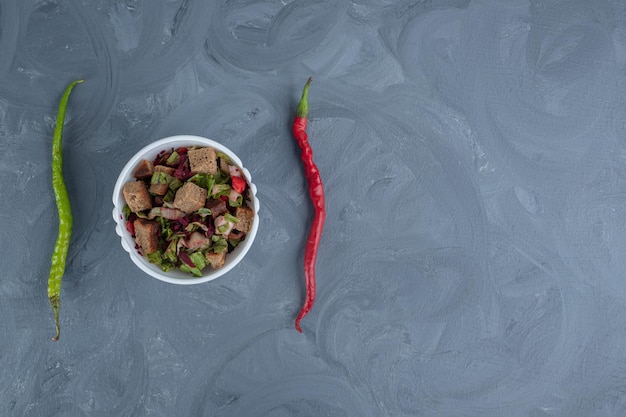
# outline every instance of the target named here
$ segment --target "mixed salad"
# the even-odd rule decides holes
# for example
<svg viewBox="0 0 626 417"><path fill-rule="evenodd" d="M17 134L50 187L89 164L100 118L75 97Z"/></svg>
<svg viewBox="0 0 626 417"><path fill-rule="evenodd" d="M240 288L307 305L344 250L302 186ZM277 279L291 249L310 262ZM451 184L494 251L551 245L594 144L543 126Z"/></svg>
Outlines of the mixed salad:
<svg viewBox="0 0 626 417"><path fill-rule="evenodd" d="M228 156L210 147L193 146L166 150L159 153L152 161L142 160L132 173L136 180L124 184L123 193L125 201L124 214L127 229L135 240L137 250L152 263L157 264L164 272L176 269L201 277L203 269L210 267L215 269L223 267L227 255L244 240L252 225L254 212L247 204L249 187L239 167L234 164Z"/></svg>

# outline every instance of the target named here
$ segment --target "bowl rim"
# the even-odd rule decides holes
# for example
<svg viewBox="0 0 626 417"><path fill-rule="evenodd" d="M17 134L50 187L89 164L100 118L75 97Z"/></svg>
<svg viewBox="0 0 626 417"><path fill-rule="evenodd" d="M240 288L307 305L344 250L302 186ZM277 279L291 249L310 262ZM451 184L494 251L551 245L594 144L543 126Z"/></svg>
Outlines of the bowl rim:
<svg viewBox="0 0 626 417"><path fill-rule="evenodd" d="M183 285L193 285L211 281L224 275L238 265L248 252L257 234L259 223L259 218L258 214L259 204L256 185L252 182L251 174L243 165L240 159L234 152L224 145L212 139L200 136L183 134L165 137L152 142L138 150L127 162L121 170L113 189L112 199L113 205L112 215L116 225L115 230L120 239L122 247L129 255L132 261L140 270L154 278L169 283ZM201 277L197 277L176 270L169 272L164 272L157 266L148 262L135 248L134 240L126 229L124 217L122 211L124 204L122 192L123 185L128 181L133 179L132 173L137 164L143 159L152 159L151 155L156 156L160 151L181 146L204 146L211 147L229 156L234 163L240 168L249 185L250 193L247 202L249 207L253 208L254 214L252 227L245 240L230 253L223 267L213 270L209 268L209 272Z"/></svg>

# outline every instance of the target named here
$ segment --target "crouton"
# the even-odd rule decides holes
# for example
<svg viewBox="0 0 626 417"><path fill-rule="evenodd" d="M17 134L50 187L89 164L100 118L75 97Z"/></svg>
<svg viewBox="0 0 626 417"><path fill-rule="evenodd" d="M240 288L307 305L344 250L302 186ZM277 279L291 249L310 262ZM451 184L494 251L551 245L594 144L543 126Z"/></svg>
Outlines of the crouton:
<svg viewBox="0 0 626 417"><path fill-rule="evenodd" d="M149 188L149 192L154 195L157 195L162 196L166 194L169 189L169 185L165 183L158 183L156 184L151 184Z"/></svg>
<svg viewBox="0 0 626 417"><path fill-rule="evenodd" d="M204 148L188 150L188 156L190 164L190 168L193 173L215 174L218 172L217 155L215 149L208 147Z"/></svg>
<svg viewBox="0 0 626 417"><path fill-rule="evenodd" d="M253 221L254 217L254 212L252 208L246 207L237 207L234 214L239 221L234 224L234 229L242 232L249 233L252 226Z"/></svg>
<svg viewBox="0 0 626 417"><path fill-rule="evenodd" d="M207 190L193 183L188 182L176 191L173 205L176 208L186 213L192 213L204 207L207 196Z"/></svg>
<svg viewBox="0 0 626 417"><path fill-rule="evenodd" d="M138 179L143 179L150 178L154 172L154 168L152 162L144 159L139 163L133 172L133 176Z"/></svg>
<svg viewBox="0 0 626 417"><path fill-rule="evenodd" d="M163 172L171 176L174 174L175 170L175 168L170 167L163 165L155 165L154 167L154 171L157 172Z"/></svg>
<svg viewBox="0 0 626 417"><path fill-rule="evenodd" d="M224 266L225 262L226 250L225 250L220 253L210 252L206 254L206 257L207 261L213 269L218 269Z"/></svg>
<svg viewBox="0 0 626 417"><path fill-rule="evenodd" d="M145 254L150 254L158 250L158 239L159 225L157 222L139 218L134 221L135 241Z"/></svg>
<svg viewBox="0 0 626 417"><path fill-rule="evenodd" d="M125 200L131 211L135 213L152 208L152 201L145 184L143 181L132 181L126 183L123 188L123 195Z"/></svg>

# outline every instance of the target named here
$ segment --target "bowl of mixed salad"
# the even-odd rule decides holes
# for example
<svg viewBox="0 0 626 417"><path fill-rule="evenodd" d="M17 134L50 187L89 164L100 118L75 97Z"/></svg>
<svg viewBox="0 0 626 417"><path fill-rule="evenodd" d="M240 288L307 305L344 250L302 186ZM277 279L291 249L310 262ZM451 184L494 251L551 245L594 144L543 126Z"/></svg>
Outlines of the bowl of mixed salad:
<svg viewBox="0 0 626 417"><path fill-rule="evenodd" d="M120 236L122 246L129 254L133 262L142 270L153 277L166 282L178 284L195 284L210 281L228 272L241 261L251 247L257 232L259 203L249 172L234 153L218 142L198 136L182 135L161 139L143 148L132 157L121 171L114 188L113 197L113 217L116 223L116 233Z"/></svg>

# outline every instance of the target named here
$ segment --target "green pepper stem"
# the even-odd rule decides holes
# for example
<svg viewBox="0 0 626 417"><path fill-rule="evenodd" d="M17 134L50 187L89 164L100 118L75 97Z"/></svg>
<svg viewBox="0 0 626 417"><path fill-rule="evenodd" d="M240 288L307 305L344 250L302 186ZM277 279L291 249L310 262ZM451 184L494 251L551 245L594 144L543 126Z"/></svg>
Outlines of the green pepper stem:
<svg viewBox="0 0 626 417"><path fill-rule="evenodd" d="M58 341L60 337L59 313L60 309L60 297L58 296L54 296L50 298L50 304L54 314L55 325L56 329L56 333L55 337L52 338L52 341Z"/></svg>
<svg viewBox="0 0 626 417"><path fill-rule="evenodd" d="M307 118L309 110L308 101L308 93L309 87L314 77L309 77L304 87L301 98L296 113L296 117L303 118Z"/></svg>

